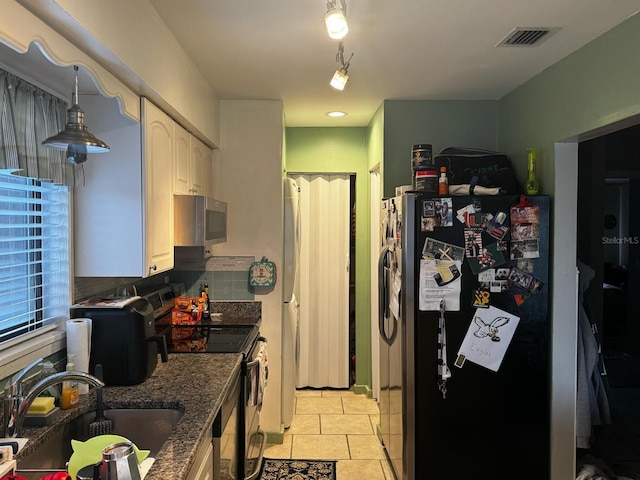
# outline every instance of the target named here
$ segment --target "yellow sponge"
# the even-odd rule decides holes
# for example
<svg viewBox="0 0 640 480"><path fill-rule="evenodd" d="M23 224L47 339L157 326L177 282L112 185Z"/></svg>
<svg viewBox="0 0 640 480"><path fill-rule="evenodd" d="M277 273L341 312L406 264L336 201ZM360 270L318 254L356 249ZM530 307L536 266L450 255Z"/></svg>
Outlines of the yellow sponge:
<svg viewBox="0 0 640 480"><path fill-rule="evenodd" d="M55 401L54 397L37 397L30 406L26 414L38 414L43 415L48 413L53 410Z"/></svg>

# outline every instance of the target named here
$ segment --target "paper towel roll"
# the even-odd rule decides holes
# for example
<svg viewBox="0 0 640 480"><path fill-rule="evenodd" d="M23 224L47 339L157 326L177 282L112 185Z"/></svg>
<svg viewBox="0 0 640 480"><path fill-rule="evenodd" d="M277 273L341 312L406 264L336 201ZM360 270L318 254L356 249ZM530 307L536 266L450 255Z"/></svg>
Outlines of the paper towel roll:
<svg viewBox="0 0 640 480"><path fill-rule="evenodd" d="M85 372L89 373L89 363L91 343L91 337L92 321L88 318L77 318L66 321L66 327L67 335L66 339L67 347L67 353L75 355L72 361L75 366L75 371ZM80 395L89 393L89 385L80 382L78 386Z"/></svg>

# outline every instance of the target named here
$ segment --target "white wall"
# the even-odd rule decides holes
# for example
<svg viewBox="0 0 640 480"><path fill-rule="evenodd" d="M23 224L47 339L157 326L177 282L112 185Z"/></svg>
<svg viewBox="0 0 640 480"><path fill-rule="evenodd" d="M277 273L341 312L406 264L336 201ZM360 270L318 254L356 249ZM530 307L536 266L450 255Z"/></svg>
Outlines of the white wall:
<svg viewBox="0 0 640 480"><path fill-rule="evenodd" d="M58 70L59 66L81 65L88 70L105 96L117 98L122 114L136 121L140 121L140 104L139 97L102 65L80 48L70 42L62 35L14 1L4 1L0 16L0 43L10 48L0 47L0 62L19 76L26 74L27 79L44 89L59 95L63 88L63 99L70 89L71 81L61 84L64 77ZM36 45L37 49L30 51L31 45ZM43 54L37 53L38 49Z"/></svg>
<svg viewBox="0 0 640 480"><path fill-rule="evenodd" d="M578 299L576 269L577 219L577 185L578 143L556 143L555 148L555 194L553 200L553 259L552 282L552 336L551 449L551 471L553 480L560 480L575 478L576 398L576 388L567 388L567 385L576 385L577 357L577 305Z"/></svg>
<svg viewBox="0 0 640 480"><path fill-rule="evenodd" d="M214 175L214 189L216 196L228 204L228 239L226 243L214 246L214 255L254 256L259 259L265 256L275 263L280 276L283 263L283 105L281 101L270 101L222 100L220 104L220 148ZM262 302L262 317L261 334L268 339L269 378L261 419L262 429L269 433L281 432L281 346L282 324L282 282L278 281L273 289L257 289L255 299Z"/></svg>
<svg viewBox="0 0 640 480"><path fill-rule="evenodd" d="M48 1L32 0L19 0L20 3L104 66L133 91L139 95L148 97L187 129L211 146L219 144L218 101L215 92L182 48L147 0L116 0L102 1L52 0Z"/></svg>

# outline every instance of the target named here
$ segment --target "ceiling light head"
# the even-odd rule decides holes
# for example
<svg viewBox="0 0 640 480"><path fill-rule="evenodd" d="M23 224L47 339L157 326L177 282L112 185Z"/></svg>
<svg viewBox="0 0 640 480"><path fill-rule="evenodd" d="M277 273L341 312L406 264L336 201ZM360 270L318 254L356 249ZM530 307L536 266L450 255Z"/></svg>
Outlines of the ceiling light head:
<svg viewBox="0 0 640 480"><path fill-rule="evenodd" d="M59 150L66 150L68 161L74 164L79 164L83 163L87 160L86 153L103 153L107 152L111 149L107 144L90 133L84 123L84 112L80 107L78 103L78 67L74 65L75 75L75 90L72 94L73 105L67 111L67 121L64 130L53 136L46 139L41 143L46 147Z"/></svg>
<svg viewBox="0 0 640 480"><path fill-rule="evenodd" d="M334 118L338 118L343 117L347 115L347 113L343 111L328 111L330 112L326 112L325 115Z"/></svg>
<svg viewBox="0 0 640 480"><path fill-rule="evenodd" d="M338 6L338 0L327 2L327 12L324 21L329 37L333 39L340 40L344 38L348 32L348 25L346 15L346 3L342 2L341 6Z"/></svg>
<svg viewBox="0 0 640 480"><path fill-rule="evenodd" d="M339 40L344 38L348 32L348 26L346 18L341 10L331 10L326 14L325 19L325 23L329 37L333 39Z"/></svg>
<svg viewBox="0 0 640 480"><path fill-rule="evenodd" d="M340 69L336 70L329 84L334 88L341 91L344 90L349 78L346 69Z"/></svg>

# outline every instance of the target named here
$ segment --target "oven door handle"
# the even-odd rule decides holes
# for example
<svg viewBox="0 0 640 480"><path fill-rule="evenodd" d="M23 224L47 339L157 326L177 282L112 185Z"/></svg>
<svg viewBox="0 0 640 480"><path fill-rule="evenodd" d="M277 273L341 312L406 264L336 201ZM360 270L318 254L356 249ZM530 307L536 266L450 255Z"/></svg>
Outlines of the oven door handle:
<svg viewBox="0 0 640 480"><path fill-rule="evenodd" d="M256 433L262 437L262 440L258 460L255 464L253 471L247 476L245 476L245 480L253 480L257 477L261 470L262 464L262 459L264 455L264 451L266 443L266 436L265 432L260 429Z"/></svg>
<svg viewBox="0 0 640 480"><path fill-rule="evenodd" d="M247 362L246 365L247 371L252 369L254 368L258 365L259 361L258 359ZM267 339L263 337L258 337L256 343L261 342L267 343Z"/></svg>
<svg viewBox="0 0 640 480"><path fill-rule="evenodd" d="M262 407L262 396L254 391L254 389L258 389L258 391L266 386L266 378L268 378L268 370L265 368L265 381L264 386L260 386L261 384L260 371L255 375L251 373L257 368L258 368L261 362L259 358L246 363L246 393L245 404L249 405L250 400L252 397L255 401L255 406L259 411ZM252 353L258 350L258 343L263 342L266 346L267 340L263 337L258 337L255 343L255 346ZM264 364L266 365L266 354ZM255 379L255 385L254 382L254 377Z"/></svg>

